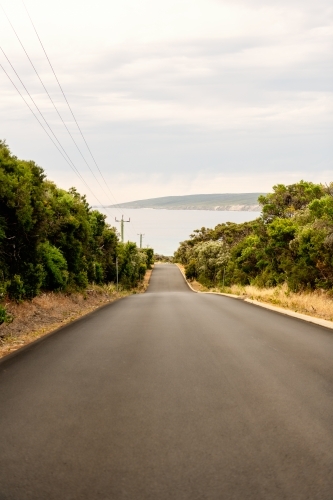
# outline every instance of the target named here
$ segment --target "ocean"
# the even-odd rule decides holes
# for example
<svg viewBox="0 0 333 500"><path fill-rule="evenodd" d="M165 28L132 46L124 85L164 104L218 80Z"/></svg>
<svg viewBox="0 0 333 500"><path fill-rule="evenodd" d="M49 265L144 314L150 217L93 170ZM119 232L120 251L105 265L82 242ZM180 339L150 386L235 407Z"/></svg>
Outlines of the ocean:
<svg viewBox="0 0 333 500"><path fill-rule="evenodd" d="M177 250L180 242L188 239L194 229L199 229L203 227L213 228L220 223L229 221L239 223L253 220L259 216L260 212L232 211L184 210L146 209L110 209L106 210L98 208L99 211L107 215L107 220L110 225L115 226L120 232L120 223L115 221L115 216L119 221L124 214L124 220L131 220L124 224L125 241L134 241L139 245L140 238L138 234L143 233L143 247L149 246L154 249L155 253L170 256Z"/></svg>

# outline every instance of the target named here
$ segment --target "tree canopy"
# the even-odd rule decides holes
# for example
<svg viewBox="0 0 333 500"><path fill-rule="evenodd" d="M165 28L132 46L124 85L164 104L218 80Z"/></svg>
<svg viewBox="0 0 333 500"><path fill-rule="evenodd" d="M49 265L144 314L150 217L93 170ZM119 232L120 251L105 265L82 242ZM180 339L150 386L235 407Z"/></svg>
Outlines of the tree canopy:
<svg viewBox="0 0 333 500"><path fill-rule="evenodd" d="M237 284L245 285L252 284L262 287L268 287L286 283L294 291L306 289L322 289L331 290L333 285L333 184L325 186L303 181L289 186L279 185L273 187L273 192L264 196L260 196L258 200L262 207L261 216L254 221L241 224L231 223L218 224L214 229L203 228L194 231L189 240L182 242L175 255L175 260L185 265L186 274L190 278L197 278L201 283L215 285L221 282L222 268L226 285ZM213 276L209 269L209 256L205 257L201 251L202 245L217 241L225 243L225 257L223 262L217 262ZM206 258L207 262L203 265L202 258Z"/></svg>
<svg viewBox="0 0 333 500"><path fill-rule="evenodd" d="M136 286L152 263L153 253L152 249L139 250L134 243L122 244L119 240L115 229L106 222L106 216L90 207L85 197L72 188L67 191L59 188L52 182L46 179L43 169L31 161L22 161L12 154L5 142L0 141L0 298L7 294L19 300L23 298L32 298L42 290L69 290L85 288L90 282L102 284L116 281L116 257L119 263L119 281L126 287Z"/></svg>

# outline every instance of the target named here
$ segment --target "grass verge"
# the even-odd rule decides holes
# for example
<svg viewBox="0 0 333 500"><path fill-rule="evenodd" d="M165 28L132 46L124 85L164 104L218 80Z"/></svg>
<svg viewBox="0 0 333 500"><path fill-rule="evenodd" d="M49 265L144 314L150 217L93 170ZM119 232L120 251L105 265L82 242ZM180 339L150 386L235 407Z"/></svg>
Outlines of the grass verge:
<svg viewBox="0 0 333 500"><path fill-rule="evenodd" d="M296 293L289 290L286 284L282 286L262 289L251 285L245 286L234 285L227 288L223 292L233 294L259 301L264 302L296 312L323 319L333 321L333 303L332 296L323 290Z"/></svg>

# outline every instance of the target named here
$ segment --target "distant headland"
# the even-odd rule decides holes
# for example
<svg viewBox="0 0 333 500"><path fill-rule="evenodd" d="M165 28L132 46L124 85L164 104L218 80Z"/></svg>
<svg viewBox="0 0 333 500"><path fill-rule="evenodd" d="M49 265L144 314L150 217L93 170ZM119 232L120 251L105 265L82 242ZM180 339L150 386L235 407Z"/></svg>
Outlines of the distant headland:
<svg viewBox="0 0 333 500"><path fill-rule="evenodd" d="M146 208L155 209L182 210L202 210L225 211L262 211L258 202L258 198L262 193L223 193L219 194L201 194L178 196L169 196L131 201L107 206L113 208L142 209Z"/></svg>

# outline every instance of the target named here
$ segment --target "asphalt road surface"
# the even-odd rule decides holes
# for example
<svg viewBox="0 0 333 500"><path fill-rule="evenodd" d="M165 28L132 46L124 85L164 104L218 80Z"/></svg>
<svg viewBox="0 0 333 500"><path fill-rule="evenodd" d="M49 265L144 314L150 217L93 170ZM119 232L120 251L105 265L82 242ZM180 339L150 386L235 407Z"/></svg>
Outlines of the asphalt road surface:
<svg viewBox="0 0 333 500"><path fill-rule="evenodd" d="M7 500L183 500L209 499L262 500L286 499L333 500L333 331L230 298L192 293L175 265L157 265L154 270L148 292L117 301L68 326L0 363L0 500Z"/></svg>

